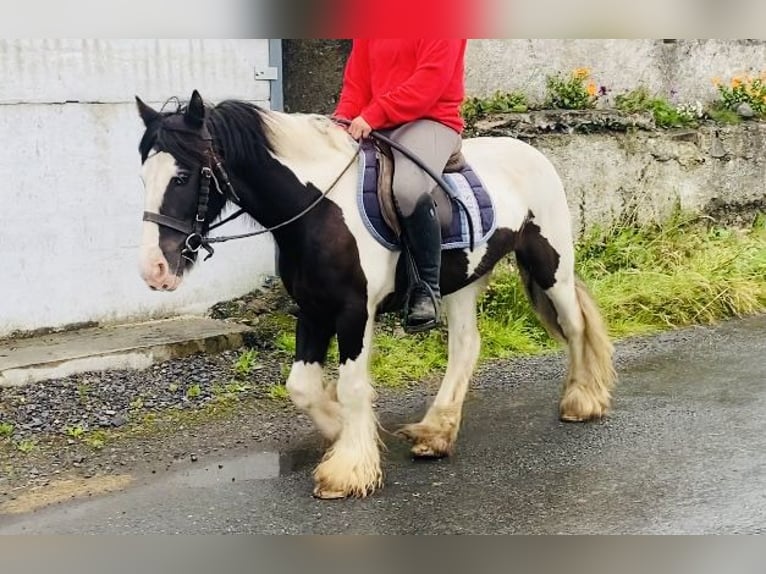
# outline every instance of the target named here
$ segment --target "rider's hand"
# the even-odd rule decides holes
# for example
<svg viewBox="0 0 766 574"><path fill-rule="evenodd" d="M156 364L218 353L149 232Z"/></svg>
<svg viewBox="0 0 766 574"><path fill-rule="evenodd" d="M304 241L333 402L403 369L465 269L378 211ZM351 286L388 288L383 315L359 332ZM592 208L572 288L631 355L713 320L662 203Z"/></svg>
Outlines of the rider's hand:
<svg viewBox="0 0 766 574"><path fill-rule="evenodd" d="M357 116L351 123L348 128L348 132L355 140L359 140L361 138L367 138L372 130L371 126L370 126L362 116Z"/></svg>

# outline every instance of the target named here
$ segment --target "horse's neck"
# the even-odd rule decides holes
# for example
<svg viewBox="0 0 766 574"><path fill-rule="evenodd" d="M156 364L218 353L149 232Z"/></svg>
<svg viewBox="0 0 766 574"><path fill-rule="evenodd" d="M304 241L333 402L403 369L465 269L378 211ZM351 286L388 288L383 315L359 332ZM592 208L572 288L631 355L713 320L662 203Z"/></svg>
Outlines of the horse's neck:
<svg viewBox="0 0 766 574"><path fill-rule="evenodd" d="M323 192L335 184L335 180L349 168L355 156L355 146L353 140L343 130L324 116L267 112L264 117L273 151L261 165L250 171L248 185L257 196L253 198L259 206L257 214L253 214L263 225L270 226L290 218L307 206Z"/></svg>
<svg viewBox="0 0 766 574"><path fill-rule="evenodd" d="M336 195L342 192L336 181L343 173L345 168L352 168L351 164L354 160L353 153L340 164L336 161L330 164L300 161L275 155L257 165L253 165L234 171L233 176L242 188L238 191L242 206L256 221L265 227L273 227L290 220L311 206L325 192L329 191ZM286 227L284 232L274 234L278 241L286 232L293 236L303 233L307 227L303 224L313 219L319 213L313 208L303 216L297 224Z"/></svg>
<svg viewBox="0 0 766 574"><path fill-rule="evenodd" d="M327 117L314 114L289 114L270 111L266 117L271 141L275 151L275 157L294 172L303 181L311 181L319 186L334 172L338 172L354 153L356 145L344 129L333 122Z"/></svg>

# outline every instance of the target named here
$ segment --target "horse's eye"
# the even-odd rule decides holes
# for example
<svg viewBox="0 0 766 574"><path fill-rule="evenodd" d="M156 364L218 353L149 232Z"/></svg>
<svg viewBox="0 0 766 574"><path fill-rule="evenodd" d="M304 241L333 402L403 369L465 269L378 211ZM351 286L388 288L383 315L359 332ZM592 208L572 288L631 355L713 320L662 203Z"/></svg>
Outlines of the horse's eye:
<svg viewBox="0 0 766 574"><path fill-rule="evenodd" d="M172 180L174 184L179 186L184 185L188 182L188 175L184 174L181 174L172 178Z"/></svg>

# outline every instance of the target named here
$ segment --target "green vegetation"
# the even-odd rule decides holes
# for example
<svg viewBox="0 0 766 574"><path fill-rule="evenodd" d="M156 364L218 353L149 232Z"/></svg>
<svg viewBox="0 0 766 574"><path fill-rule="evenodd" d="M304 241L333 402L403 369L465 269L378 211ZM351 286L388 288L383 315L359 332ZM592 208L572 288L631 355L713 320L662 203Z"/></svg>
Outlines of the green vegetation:
<svg viewBox="0 0 766 574"><path fill-rule="evenodd" d="M487 98L470 97L466 99L461 108L461 113L466 123L472 125L478 120L493 114L515 112L524 112L528 111L529 107L526 95L518 91L504 92L496 91L491 97Z"/></svg>
<svg viewBox="0 0 766 574"><path fill-rule="evenodd" d="M590 81L590 71L585 68L580 68L565 76L560 74L551 75L546 78L546 85L547 93L544 106L548 108L575 110L594 108L598 97L598 90L594 82Z"/></svg>
<svg viewBox="0 0 766 574"><path fill-rule="evenodd" d="M103 430L95 430L85 434L81 439L83 443L96 450L99 450L104 447L106 443L109 438L109 434Z"/></svg>
<svg viewBox="0 0 766 574"><path fill-rule="evenodd" d="M234 366L234 370L238 376L243 378L248 376L250 374L258 367L257 362L257 351L254 349L248 349L240 354Z"/></svg>
<svg viewBox="0 0 766 574"><path fill-rule="evenodd" d="M733 110L740 104L745 103L749 105L756 117L762 118L766 116L766 72L759 77L743 76L737 76L733 77L728 85L725 84L714 78L713 82L717 89L722 107L726 109Z"/></svg>
<svg viewBox="0 0 766 574"><path fill-rule="evenodd" d="M748 230L735 230L709 225L703 220L678 215L662 225L627 224L607 229L593 229L577 244L577 271L589 287L602 310L612 337L648 334L694 324L708 324L719 320L766 310L766 217L759 217ZM541 326L529 305L517 273L508 264L499 266L480 304L479 328L482 336L482 359L541 353L558 348ZM411 337L384 325L376 337L372 371L376 384L390 386L439 377L446 365L446 332L442 331Z"/></svg>
<svg viewBox="0 0 766 574"><path fill-rule="evenodd" d="M0 425L0 437L5 438L10 438L13 434L15 429L15 425L11 423L7 422L2 422Z"/></svg>
<svg viewBox="0 0 766 574"><path fill-rule="evenodd" d="M289 393L285 385L281 384L274 384L269 386L266 392L268 397L274 400L285 400L289 399Z"/></svg>
<svg viewBox="0 0 766 574"><path fill-rule="evenodd" d="M37 442L34 440L28 439L24 439L15 443L15 449L24 454L29 454L37 448Z"/></svg>
<svg viewBox="0 0 766 574"><path fill-rule="evenodd" d="M646 87L640 86L623 94L615 95L614 108L624 113L650 112L654 118L656 125L661 128L695 127L703 120L707 119L717 123L730 124L740 123L744 118L737 113L738 105L747 104L751 110L753 119L766 119L766 71L757 77L742 75L733 77L728 84L713 78L718 97L705 102L674 104L663 96L651 94ZM609 91L606 86L598 86L591 78L591 72L586 68L579 68L567 74L559 73L547 76L545 97L542 103L531 104L524 92L514 91L505 93L498 91L488 98L470 97L464 101L461 111L469 133L477 121L493 114L524 112L534 108L573 110L594 109Z"/></svg>
<svg viewBox="0 0 766 574"><path fill-rule="evenodd" d="M719 320L766 310L766 216L757 217L749 229L735 230L712 225L700 218L677 215L664 224L642 225L629 222L606 229L594 228L579 241L577 247L577 271L592 292L602 311L612 336L619 337L647 334L694 324L708 324ZM510 257L499 265L479 305L479 328L482 338L481 359L489 359L542 353L560 348L546 333L531 309ZM376 335L372 363L373 380L380 386L399 386L412 381L437 380L446 368L446 329L415 335L404 335L397 316L384 317ZM277 347L287 352L294 350L294 334L291 326L277 337ZM267 390L268 396L281 395L284 387L276 386ZM337 364L337 351L334 345L327 364ZM286 363L282 374L286 377L289 369Z"/></svg>
<svg viewBox="0 0 766 574"><path fill-rule="evenodd" d="M662 97L650 95L648 89L643 86L615 97L615 105L618 110L627 113L635 113L645 111L652 113L658 127L666 128L677 127L691 127L697 125L702 118L706 115L701 106L675 106Z"/></svg>
<svg viewBox="0 0 766 574"><path fill-rule="evenodd" d="M75 439L79 439L85 434L85 430L80 424L75 426L69 426L64 429L65 434L69 437Z"/></svg>

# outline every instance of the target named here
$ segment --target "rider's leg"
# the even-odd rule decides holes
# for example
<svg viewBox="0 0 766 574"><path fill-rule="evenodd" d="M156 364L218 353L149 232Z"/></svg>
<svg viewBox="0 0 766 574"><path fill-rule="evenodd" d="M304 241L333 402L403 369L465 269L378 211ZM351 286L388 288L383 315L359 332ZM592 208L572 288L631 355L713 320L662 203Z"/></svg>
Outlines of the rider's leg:
<svg viewBox="0 0 766 574"><path fill-rule="evenodd" d="M441 231L434 202L430 192L437 184L423 170L398 151L392 149L394 156L394 168L393 191L400 214L405 247L411 256L420 281L411 294L404 327L410 331L420 331L429 329L439 324L440 296L439 282L441 249ZM412 151L427 166L436 173L440 174L452 154L459 149L461 142L460 135L452 129L431 120L417 120L393 130L388 134L390 138Z"/></svg>

